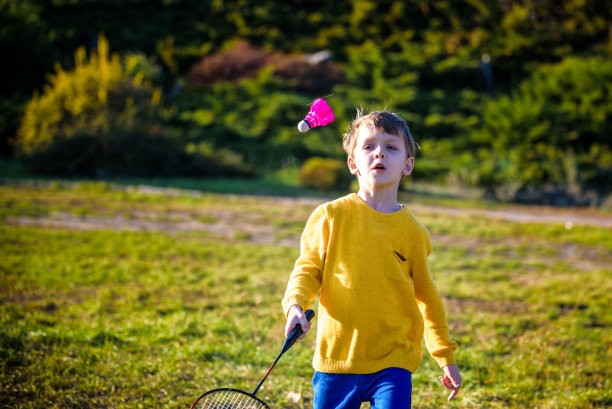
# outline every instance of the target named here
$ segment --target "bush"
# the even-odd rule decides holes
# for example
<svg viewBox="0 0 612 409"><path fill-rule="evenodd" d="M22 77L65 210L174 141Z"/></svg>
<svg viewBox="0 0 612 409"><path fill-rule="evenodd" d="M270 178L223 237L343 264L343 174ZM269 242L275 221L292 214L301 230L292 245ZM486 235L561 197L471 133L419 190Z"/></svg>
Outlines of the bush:
<svg viewBox="0 0 612 409"><path fill-rule="evenodd" d="M70 138L64 138L57 140L46 149L32 155L29 162L32 170L38 173L72 177L76 176L91 177L132 176L138 177L159 176L166 176L175 173L184 166L184 162L188 159L180 145L162 133L156 135L136 131L130 132L123 129L113 130L102 135L96 132L75 134Z"/></svg>
<svg viewBox="0 0 612 409"><path fill-rule="evenodd" d="M344 73L339 69L335 63L329 60L323 61L316 63L310 63L305 55L276 55L272 58L271 63L275 75L289 82L296 90L307 92L314 95L320 95L330 92L335 85L344 81Z"/></svg>
<svg viewBox="0 0 612 409"><path fill-rule="evenodd" d="M352 179L346 164L338 160L318 157L314 157L307 160L301 168L299 173L300 185L307 188L312 188L323 191L342 190L347 190Z"/></svg>
<svg viewBox="0 0 612 409"><path fill-rule="evenodd" d="M255 78L259 71L267 67L272 71L274 75L286 81L295 89L313 94L318 94L329 92L334 85L344 80L344 74L333 62L328 60L310 63L306 55L300 54L289 55L278 53L271 53L255 47L244 41L238 41L233 48L203 58L197 63L191 67L187 77L192 84L199 85L209 85L226 81L234 81L244 78Z"/></svg>
<svg viewBox="0 0 612 409"><path fill-rule="evenodd" d="M87 133L79 133L70 138L65 138L57 141L48 148L31 156L29 161L30 167L36 173L69 177L75 176L105 178L110 177L166 177L179 176L202 177L252 177L253 173L249 167L242 164L239 156L222 150L203 149L197 146L186 151L181 141L162 128L145 130L131 129L112 129L105 134Z"/></svg>
<svg viewBox="0 0 612 409"><path fill-rule="evenodd" d="M217 82L232 81L245 77L254 77L258 71L264 67L269 61L271 54L260 49L253 47L248 43L244 41L240 41L231 49L225 50L210 56L203 57L199 62L192 66L187 76L188 81L196 85L209 85Z"/></svg>
<svg viewBox="0 0 612 409"><path fill-rule="evenodd" d="M600 200L611 192L612 180L612 147L610 143L612 108L612 61L604 58L569 58L558 64L541 67L512 94L492 100L485 105L480 125L471 135L474 154L469 157L456 157L460 161L453 164L453 169L471 169L471 173L476 173L477 184L491 191L512 185L518 193L532 189L547 190L559 190L581 196L590 190L596 190Z"/></svg>
<svg viewBox="0 0 612 409"><path fill-rule="evenodd" d="M153 114L160 109L161 90L153 88L139 75L132 77L125 73L118 54L110 55L108 41L101 35L98 41L98 51L91 54L89 61L84 47L79 48L75 54L75 69L70 71L64 71L60 65L56 64L56 73L48 76L49 84L45 86L42 95L36 93L26 108L21 125L17 132L16 145L21 153L28 155L43 151L57 140L71 137L76 134L108 131L118 123L123 122L127 125L141 114Z"/></svg>
<svg viewBox="0 0 612 409"><path fill-rule="evenodd" d="M248 163L257 167L258 172L275 171L288 158L295 158L300 163L314 156L339 158L345 155L339 139L341 123L343 98L335 96L330 100L338 119L325 127L320 127L306 134L300 133L297 129L297 124L307 113L313 98L303 94L296 93L290 85L273 74L270 69L261 69L255 78L243 78L234 83L224 82L202 87L185 87L179 96L172 99L178 109L180 119L193 125L195 130L189 141L198 142L202 139L199 134L204 132L208 141L216 148L224 148L241 154Z"/></svg>
<svg viewBox="0 0 612 409"><path fill-rule="evenodd" d="M149 82L158 79L159 71L144 55L128 55L121 60L118 55L109 55L108 41L101 35L98 42L98 51L87 60L84 48L80 48L75 54L76 68L71 71L65 71L58 65L56 74L49 76L50 85L46 86L42 95L36 95L28 105L16 141L17 148L36 172L66 176L252 176L252 171L233 156L221 151L193 149L188 153L181 137L181 131L168 125L166 118L172 113L161 105L161 89L152 86Z"/></svg>

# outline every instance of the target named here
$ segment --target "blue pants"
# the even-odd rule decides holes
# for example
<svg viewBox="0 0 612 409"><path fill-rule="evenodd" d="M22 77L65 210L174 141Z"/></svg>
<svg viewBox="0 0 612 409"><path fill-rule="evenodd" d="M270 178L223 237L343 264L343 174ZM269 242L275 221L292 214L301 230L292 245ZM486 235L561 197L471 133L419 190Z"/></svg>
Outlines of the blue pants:
<svg viewBox="0 0 612 409"><path fill-rule="evenodd" d="M395 368L389 368L378 372L364 375L352 374L334 374L315 372L312 383L314 392L313 409L359 409L362 402L369 402L373 409L409 409L411 405L411 392L412 388L411 373L405 369Z"/></svg>

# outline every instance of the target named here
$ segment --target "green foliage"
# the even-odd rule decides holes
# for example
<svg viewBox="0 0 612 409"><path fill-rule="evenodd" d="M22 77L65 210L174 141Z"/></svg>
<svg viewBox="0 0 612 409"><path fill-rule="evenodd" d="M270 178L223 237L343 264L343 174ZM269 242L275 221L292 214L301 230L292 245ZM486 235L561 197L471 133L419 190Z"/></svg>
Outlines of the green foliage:
<svg viewBox="0 0 612 409"><path fill-rule="evenodd" d="M10 72L10 76L0 82L0 155L5 156L12 154L10 139L14 136L17 129L25 107L28 102L33 90L43 84L45 74L53 65L53 56L51 47L46 38L48 27L44 20L40 17L40 6L29 1L11 0L1 0L0 5L0 49L2 53L2 58L6 72Z"/></svg>
<svg viewBox="0 0 612 409"><path fill-rule="evenodd" d="M265 2L250 0L236 2L183 0L179 1L151 0L143 7L142 0L80 0L45 2L6 0L0 3L0 40L16 79L4 82L7 92L0 105L7 108L0 117L0 130L4 141L13 136L28 94L38 90L56 60L68 73L80 63L72 59L75 48L95 47L98 30L106 32L119 57L122 77L128 84L140 76L142 83L134 87L150 93L160 85L167 93L163 103L175 113L143 100L138 116L143 134L150 131L145 124L155 124L157 135L166 134L191 152L214 151L229 162L264 174L291 159L301 163L311 156L343 158L338 137L357 107L392 110L405 117L422 149L412 178L481 186L495 193L531 189L565 189L575 196L586 189L599 191L598 202L609 190L609 130L602 123L609 86L609 77L596 68L586 70L579 61L597 57L604 61L612 54L612 43L608 22L612 20L612 10L604 1L572 1L506 2L479 0L466 2L374 1L351 0L344 2ZM332 124L305 135L298 135L294 129L310 101L330 93L337 120ZM514 129L521 129L533 140L538 140L537 148L497 149L490 134L501 132L500 139L517 140ZM314 66L304 63L306 53L329 50L335 62ZM566 67L564 73L551 73L562 80L545 86L543 65L552 67L558 64ZM493 123L498 115L524 124L511 130ZM588 86L588 75L597 72L599 87ZM244 66L251 54L261 57L255 67ZM555 135L579 133L572 144ZM242 43L250 43L252 52L234 47ZM122 106L114 108L115 117L124 116ZM563 101L565 108L555 107L556 101ZM99 123L86 121L97 130ZM574 105L581 114L571 114Z"/></svg>
<svg viewBox="0 0 612 409"><path fill-rule="evenodd" d="M609 194L612 183L612 150L609 137L612 133L609 119L612 115L612 61L604 58L568 58L557 65L545 66L538 70L515 91L509 96L503 96L486 104L480 126L472 135L475 150L473 163L465 165L477 173L478 184L487 188L515 184L518 189L548 185L564 188L574 193L583 193L588 190L598 189L601 197Z"/></svg>
<svg viewBox="0 0 612 409"><path fill-rule="evenodd" d="M300 183L303 187L316 189L324 191L331 191L336 190L345 191L350 184L352 178L345 163L338 160L318 157L312 157L305 162L301 168L299 174Z"/></svg>
<svg viewBox="0 0 612 409"><path fill-rule="evenodd" d="M380 47L371 41L367 41L361 45L347 48L349 59L346 69L347 73L347 85L337 87L340 94L345 96L347 103L352 103L367 109L374 105L386 105L402 111L410 111L410 106L416 96L416 85L419 73L406 69L406 59L399 54L395 53L384 55Z"/></svg>
<svg viewBox="0 0 612 409"><path fill-rule="evenodd" d="M38 2L15 0L0 0L0 47L5 64L10 63L6 68L10 68L12 76L10 81L3 81L0 85L0 96L5 97L22 94L30 94L33 89L43 84L44 80L44 74L53 66L53 59L51 47L45 34L49 28L40 14L42 7Z"/></svg>
<svg viewBox="0 0 612 409"><path fill-rule="evenodd" d="M273 70L264 68L258 72L254 78L243 78L235 83L223 82L203 87L186 87L181 95L175 99L182 121L199 126L202 135L193 137L198 140L203 140L215 147L227 149L241 154L246 162L251 164L261 170L278 169L283 161L294 159L301 161L316 154L329 156L338 155L342 151L341 144L336 143L340 130L339 120L305 136L297 131L296 124L307 114L312 98L295 92L292 85L274 75Z"/></svg>

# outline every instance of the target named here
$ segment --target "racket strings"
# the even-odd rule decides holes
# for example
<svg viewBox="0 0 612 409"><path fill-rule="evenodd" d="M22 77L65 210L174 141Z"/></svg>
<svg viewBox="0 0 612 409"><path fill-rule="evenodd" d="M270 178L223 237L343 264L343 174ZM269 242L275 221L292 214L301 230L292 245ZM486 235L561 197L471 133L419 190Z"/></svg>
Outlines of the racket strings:
<svg viewBox="0 0 612 409"><path fill-rule="evenodd" d="M237 391L218 391L205 396L203 400L196 406L201 409L265 409L268 407L245 393Z"/></svg>

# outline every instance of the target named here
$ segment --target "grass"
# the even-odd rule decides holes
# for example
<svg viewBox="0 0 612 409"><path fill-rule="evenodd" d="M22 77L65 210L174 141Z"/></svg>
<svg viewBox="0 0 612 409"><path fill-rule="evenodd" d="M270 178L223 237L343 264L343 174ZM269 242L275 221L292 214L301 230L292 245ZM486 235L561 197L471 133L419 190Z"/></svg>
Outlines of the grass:
<svg viewBox="0 0 612 409"><path fill-rule="evenodd" d="M302 226L317 202L182 191L156 192L101 183L47 183L0 186L0 394L4 397L1 407L12 408L48 407L185 408L203 391L224 385L252 391L281 347L284 322L279 302L298 251L296 245ZM460 345L457 355L465 386L451 408L594 408L612 406L611 351L612 236L609 229L592 226L574 226L570 231L561 225L509 222L418 208L417 216L431 231L435 242L430 266L446 304L452 336ZM310 362L315 339L312 335L294 346L277 366L257 395L276 408L311 407ZM447 406L445 390L436 382L440 371L427 353L414 377L413 408L437 408ZM106 228L82 229L63 224L67 221L113 220ZM199 223L196 231L176 228L187 219ZM300 394L300 403L289 401L288 391ZM136 231L125 228L138 222L149 223ZM45 227L43 220L57 220L55 228ZM270 241L260 240L265 232Z"/></svg>

